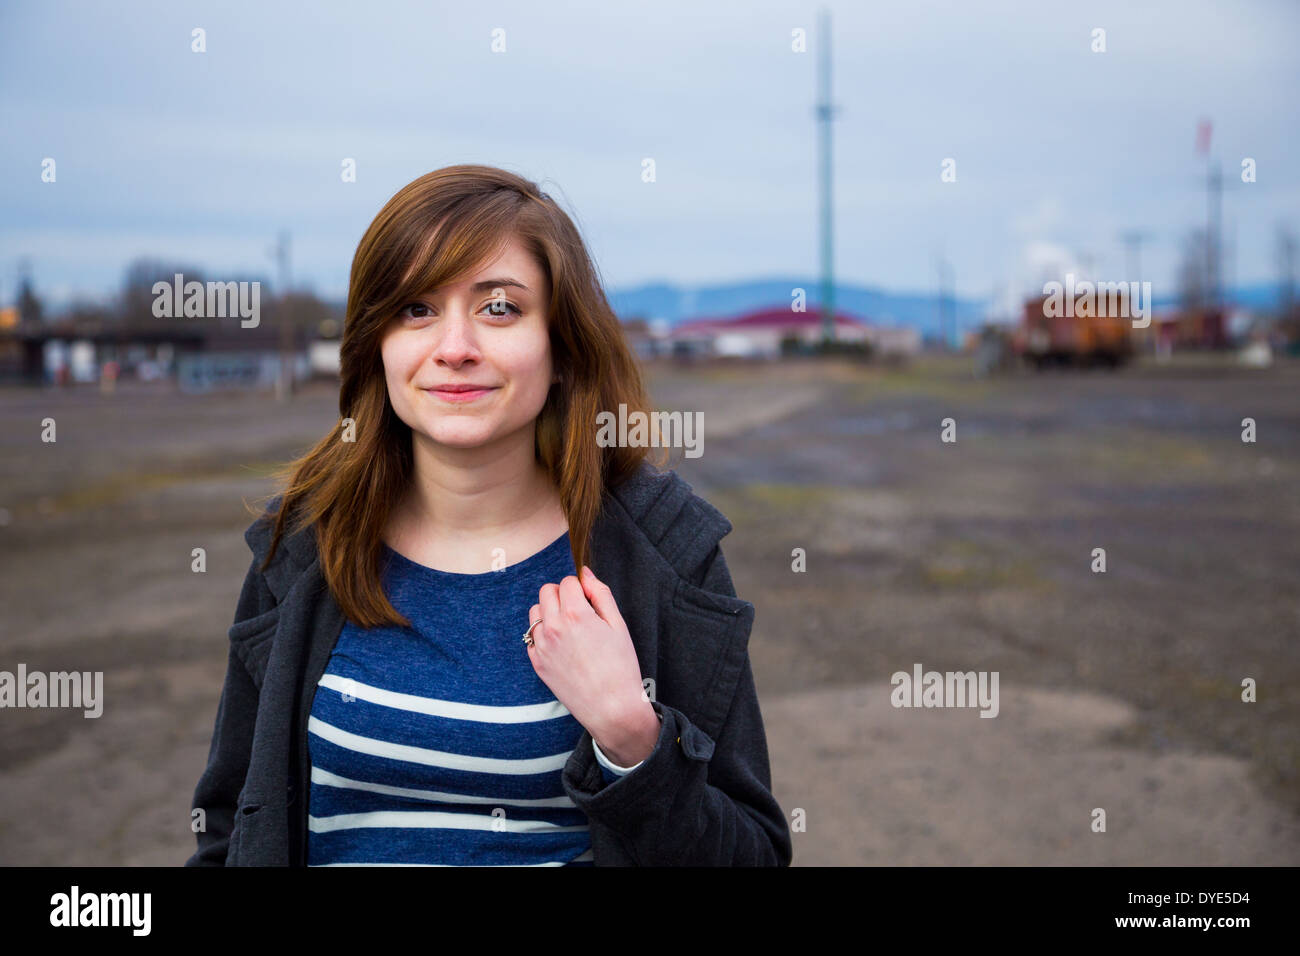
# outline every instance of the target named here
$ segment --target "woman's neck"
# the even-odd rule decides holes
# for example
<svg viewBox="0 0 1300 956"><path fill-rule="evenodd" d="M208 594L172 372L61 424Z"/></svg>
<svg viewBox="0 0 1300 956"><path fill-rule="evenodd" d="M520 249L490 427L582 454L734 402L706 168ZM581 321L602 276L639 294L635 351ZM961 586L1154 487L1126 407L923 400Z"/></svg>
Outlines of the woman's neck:
<svg viewBox="0 0 1300 956"><path fill-rule="evenodd" d="M415 474L405 496L392 510L384 538L391 548L425 566L458 573L478 573L513 564L545 548L569 528L558 491L544 467L532 460L530 447L528 462L513 465L504 456L457 464L416 455Z"/></svg>

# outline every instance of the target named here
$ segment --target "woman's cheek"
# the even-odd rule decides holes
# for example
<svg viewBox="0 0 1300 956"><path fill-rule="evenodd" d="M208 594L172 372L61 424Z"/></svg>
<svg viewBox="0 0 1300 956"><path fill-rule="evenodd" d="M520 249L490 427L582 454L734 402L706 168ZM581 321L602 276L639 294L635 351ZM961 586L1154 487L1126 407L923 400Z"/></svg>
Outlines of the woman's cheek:
<svg viewBox="0 0 1300 956"><path fill-rule="evenodd" d="M545 361L539 364L535 352L511 357L509 363L502 363L508 370L507 374L515 382L516 394L526 397L526 401L539 405L543 404L550 388L551 373Z"/></svg>

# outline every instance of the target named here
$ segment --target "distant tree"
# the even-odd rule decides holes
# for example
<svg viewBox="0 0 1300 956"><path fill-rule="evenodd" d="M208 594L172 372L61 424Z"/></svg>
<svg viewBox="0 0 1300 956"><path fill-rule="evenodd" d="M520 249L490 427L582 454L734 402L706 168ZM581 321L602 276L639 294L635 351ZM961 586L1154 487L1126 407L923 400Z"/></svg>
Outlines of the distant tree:
<svg viewBox="0 0 1300 956"><path fill-rule="evenodd" d="M78 300L68 307L63 316L75 329L93 329L102 327L115 321L117 317L113 309L100 302Z"/></svg>
<svg viewBox="0 0 1300 956"><path fill-rule="evenodd" d="M294 326L298 328L305 328L314 332L323 320L331 318L340 319L334 308L310 291L294 291L283 298L283 303Z"/></svg>
<svg viewBox="0 0 1300 956"><path fill-rule="evenodd" d="M21 281L17 304L20 322L38 322L42 320L44 313L43 303L35 293L29 276L23 275Z"/></svg>
<svg viewBox="0 0 1300 956"><path fill-rule="evenodd" d="M127 267L117 307L118 318L127 323L146 323L153 319L154 283L161 281L172 284L177 273L182 274L185 282L194 281L205 281L199 270L192 266L174 264L147 257L134 259Z"/></svg>

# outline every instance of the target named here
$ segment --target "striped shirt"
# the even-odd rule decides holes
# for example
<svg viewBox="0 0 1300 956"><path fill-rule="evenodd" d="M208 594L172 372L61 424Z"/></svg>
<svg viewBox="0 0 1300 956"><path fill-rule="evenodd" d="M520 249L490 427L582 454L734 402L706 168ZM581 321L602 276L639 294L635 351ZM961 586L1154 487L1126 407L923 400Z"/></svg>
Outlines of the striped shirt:
<svg viewBox="0 0 1300 956"><path fill-rule="evenodd" d="M477 574L448 573L416 563L385 546L384 587L393 606L413 623L411 627L360 628L347 620L317 687L307 728L311 766L308 827L308 865L593 865L587 818L563 790L561 771L584 729L536 674L521 639L540 588L575 573L567 532L540 552L500 570ZM640 766L615 769L598 747L594 751L607 784Z"/></svg>

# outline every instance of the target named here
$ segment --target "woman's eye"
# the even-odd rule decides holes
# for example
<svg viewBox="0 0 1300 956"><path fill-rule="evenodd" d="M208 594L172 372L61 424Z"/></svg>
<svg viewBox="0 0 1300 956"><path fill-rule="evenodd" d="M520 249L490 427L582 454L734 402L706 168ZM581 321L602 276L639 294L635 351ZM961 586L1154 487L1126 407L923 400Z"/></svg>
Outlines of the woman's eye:
<svg viewBox="0 0 1300 956"><path fill-rule="evenodd" d="M522 315L522 310L512 303L501 300L495 300L484 307L483 311L494 317L508 317L512 315ZM399 318L405 321L417 320L430 317L432 312L431 308L423 303L408 303L399 313Z"/></svg>
<svg viewBox="0 0 1300 956"><path fill-rule="evenodd" d="M515 315L521 315L522 313L520 309L512 303L502 300L495 300L485 307L489 314L496 316L508 316L512 310Z"/></svg>
<svg viewBox="0 0 1300 956"><path fill-rule="evenodd" d="M399 313L399 318L406 319L419 319L428 317L429 307L421 303L410 303L404 307ZM423 314L417 314L411 310L423 310Z"/></svg>

